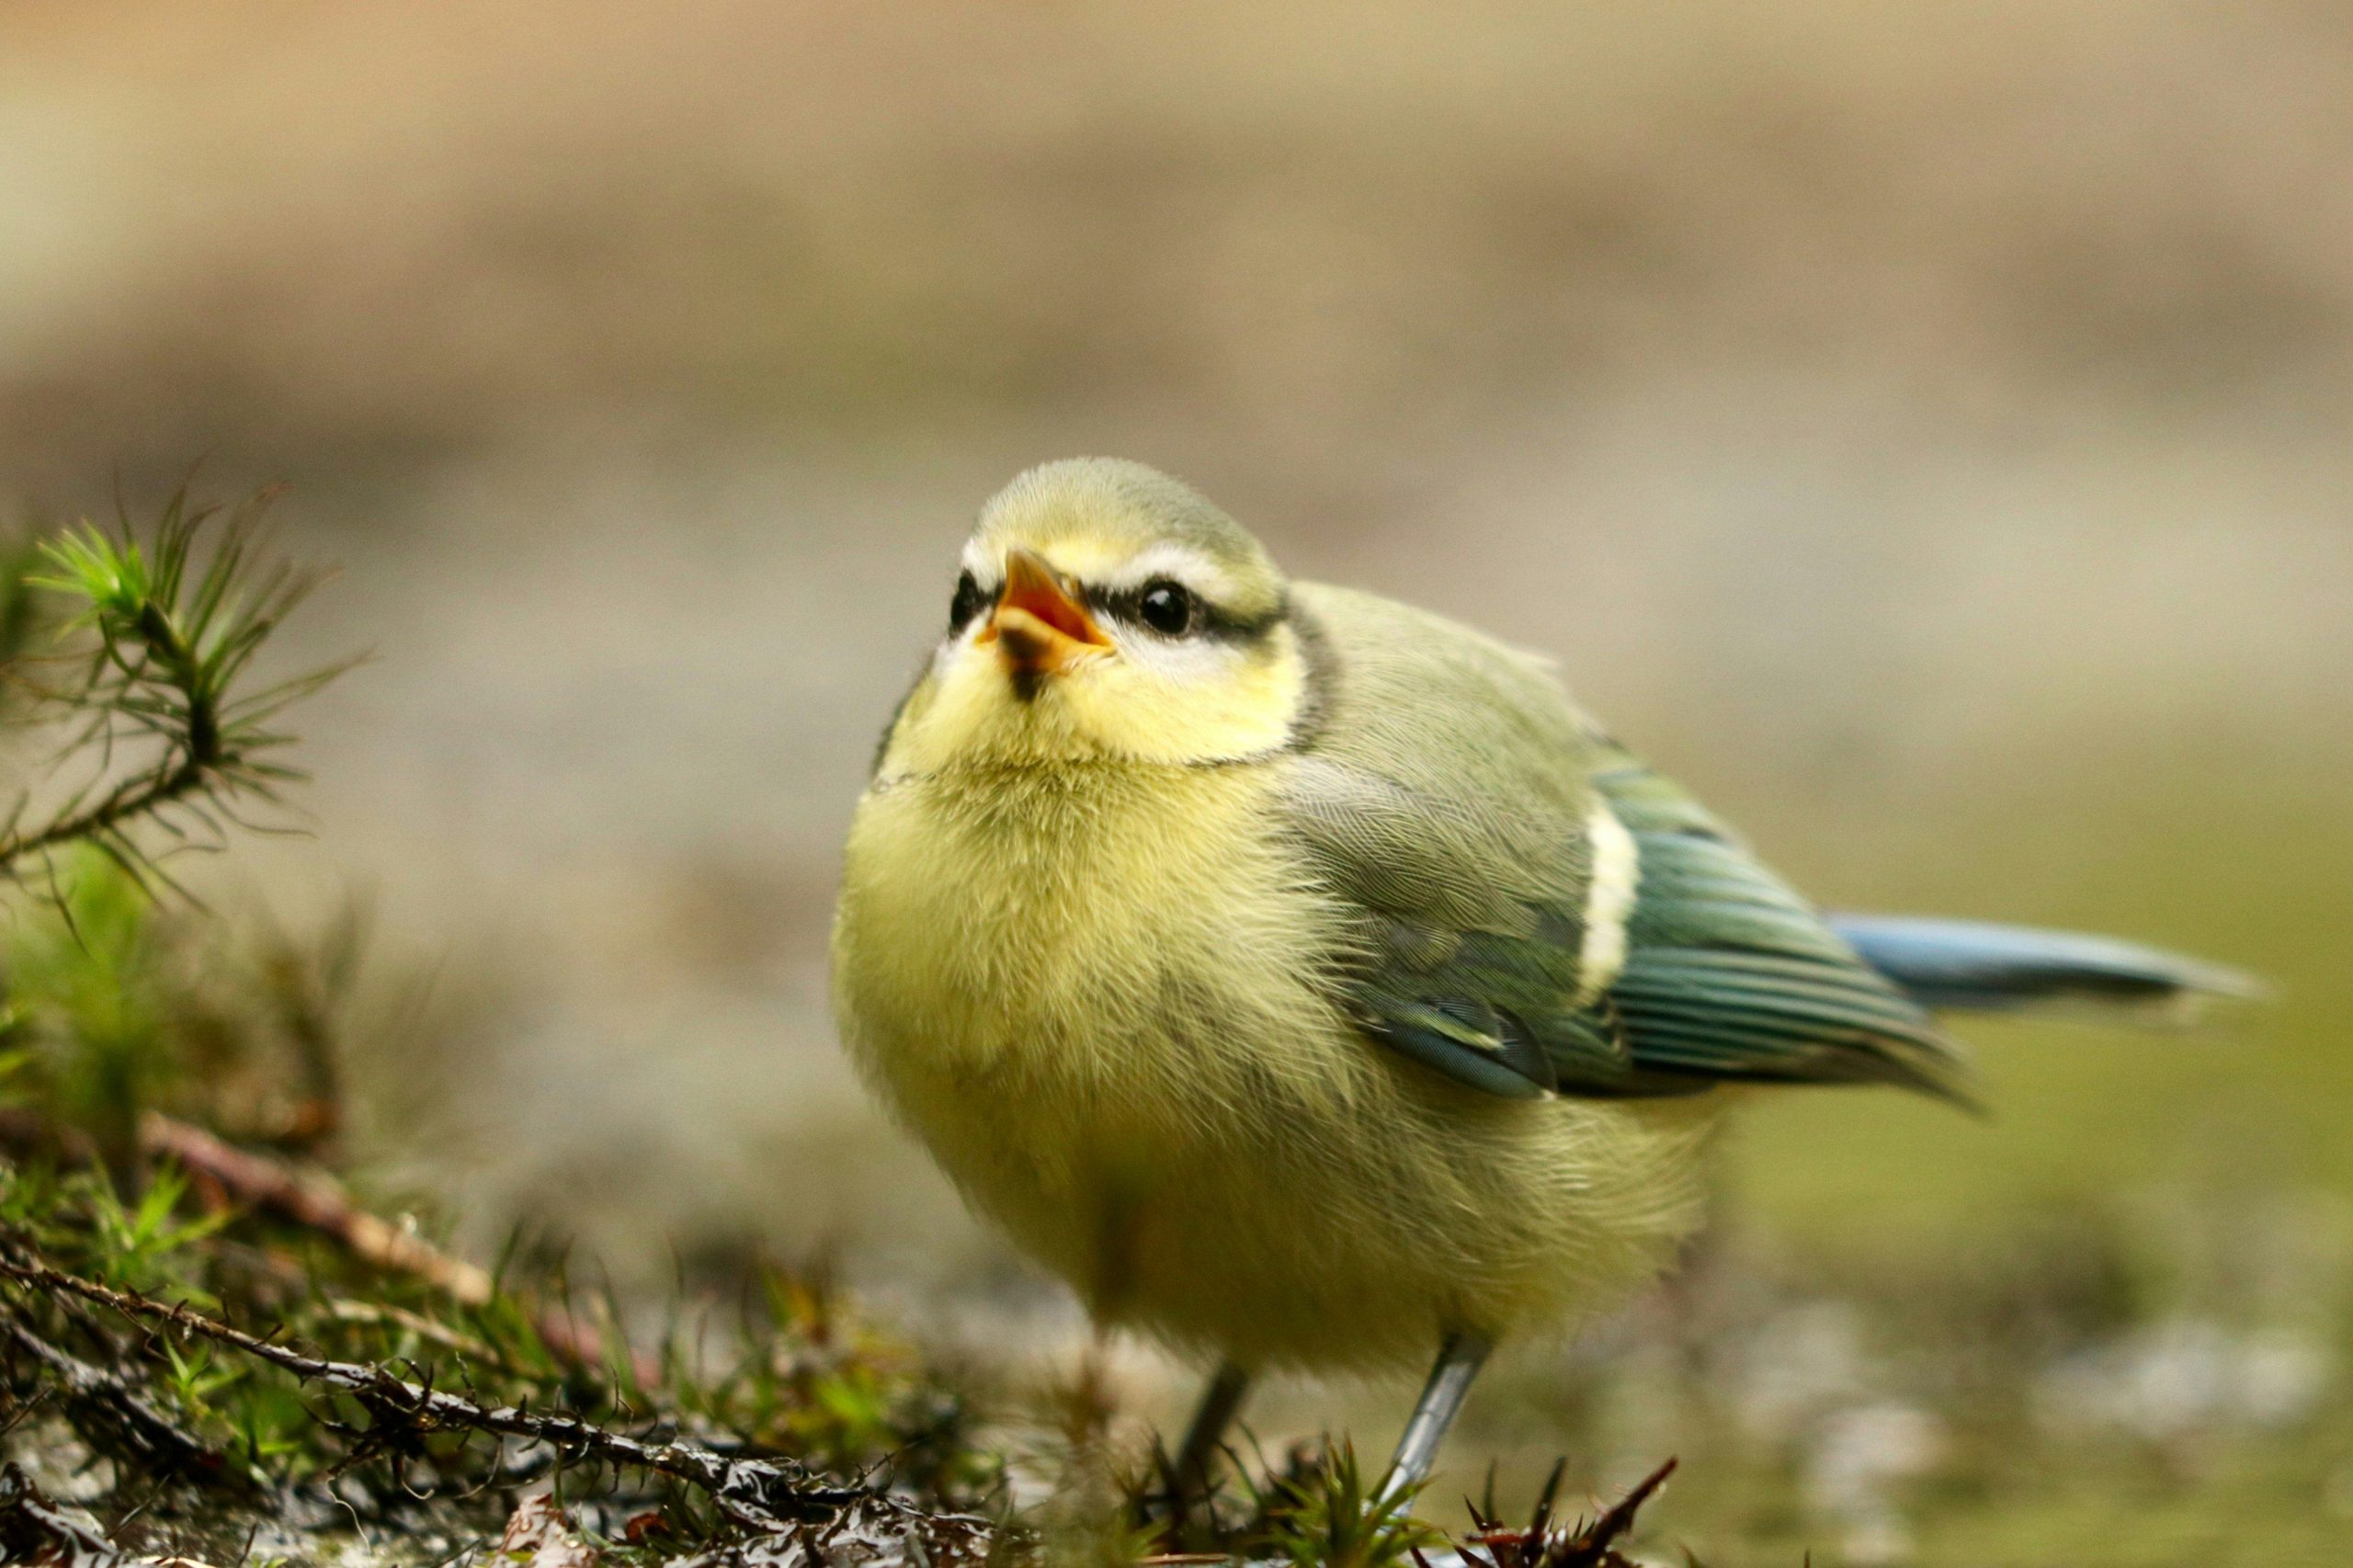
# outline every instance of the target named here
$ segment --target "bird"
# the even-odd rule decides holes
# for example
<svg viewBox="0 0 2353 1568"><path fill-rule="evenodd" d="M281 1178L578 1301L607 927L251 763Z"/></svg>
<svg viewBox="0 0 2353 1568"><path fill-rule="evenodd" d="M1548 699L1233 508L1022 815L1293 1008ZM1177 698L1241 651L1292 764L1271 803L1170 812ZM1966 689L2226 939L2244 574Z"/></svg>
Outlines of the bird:
<svg viewBox="0 0 2353 1568"><path fill-rule="evenodd" d="M890 1113L926 1148L971 1207L1069 1285L1097 1324L1135 1330L1215 1365L1169 1469L1177 1489L1202 1487L1256 1379L1278 1369L1341 1373L1429 1369L1381 1487L1411 1494L1495 1345L1590 1319L1665 1271L1702 1221L1706 1145L1728 1108L1768 1087L1877 1084L1976 1105L1971 1064L1937 1015L2051 1006L2163 1017L2254 986L2237 971L2119 939L1953 919L1824 915L1767 866L1732 828L1623 745L1575 704L1549 665L1454 620L1366 592L1288 579L1254 535L1187 483L1133 461L1074 458L1028 470L984 505L961 552L944 632L888 724L850 824L831 946L835 1007L846 1053Z"/></svg>

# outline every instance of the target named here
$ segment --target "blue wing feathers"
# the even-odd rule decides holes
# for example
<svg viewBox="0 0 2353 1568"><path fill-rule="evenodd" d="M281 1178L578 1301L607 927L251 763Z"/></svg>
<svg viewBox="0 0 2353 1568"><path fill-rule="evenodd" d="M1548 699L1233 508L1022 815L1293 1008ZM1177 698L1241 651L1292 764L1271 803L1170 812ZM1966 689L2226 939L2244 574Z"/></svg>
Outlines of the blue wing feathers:
<svg viewBox="0 0 2353 1568"><path fill-rule="evenodd" d="M2070 1004L2163 1013L2194 1006L2200 997L2259 996L2261 984L2240 971L2115 938L1983 922L1934 918L1842 915L1831 916L1828 925L1872 967L1926 1008L1996 1011Z"/></svg>
<svg viewBox="0 0 2353 1568"><path fill-rule="evenodd" d="M1639 868L1636 903L1627 929L1627 957L1608 999L1643 1092L1721 1081L1897 1084L1964 1103L1969 1100L1965 1061L1916 1003L1861 960L1802 897L1756 859L1705 808L1645 767L1631 762L1597 772L1593 781L1636 842Z"/></svg>
<svg viewBox="0 0 2353 1568"><path fill-rule="evenodd" d="M1534 845L1535 865L1495 861L1492 882L1468 879L1446 854L1432 858L1427 837L1367 833L1366 819L1414 808L1412 792L1316 777L1324 790L1302 796L1298 826L1319 863L1363 914L1363 949L1343 967L1343 997L1368 1036L1469 1088L1514 1099L1558 1094L1607 1098L1691 1094L1728 1082L1895 1085L1972 1105L1968 1061L1930 1014L2079 1002L2162 1014L2206 994L2252 992L2243 975L2111 938L1960 921L1822 915L1687 794L1636 762L1613 760L1587 778L1635 844L1637 870L1620 969L1598 997L1583 986L1583 883Z"/></svg>

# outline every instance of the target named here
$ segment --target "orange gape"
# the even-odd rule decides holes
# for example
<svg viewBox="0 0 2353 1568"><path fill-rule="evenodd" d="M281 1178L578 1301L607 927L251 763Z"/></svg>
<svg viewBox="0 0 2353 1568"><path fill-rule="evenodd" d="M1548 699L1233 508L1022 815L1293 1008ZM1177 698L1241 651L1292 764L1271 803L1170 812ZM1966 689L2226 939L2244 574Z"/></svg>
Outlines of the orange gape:
<svg viewBox="0 0 2353 1568"><path fill-rule="evenodd" d="M1019 548L1007 553L1006 582L994 612L975 641L998 643L1021 695L1031 696L1042 676L1062 673L1079 659L1111 644L1077 598L1063 587L1050 566L1036 553Z"/></svg>

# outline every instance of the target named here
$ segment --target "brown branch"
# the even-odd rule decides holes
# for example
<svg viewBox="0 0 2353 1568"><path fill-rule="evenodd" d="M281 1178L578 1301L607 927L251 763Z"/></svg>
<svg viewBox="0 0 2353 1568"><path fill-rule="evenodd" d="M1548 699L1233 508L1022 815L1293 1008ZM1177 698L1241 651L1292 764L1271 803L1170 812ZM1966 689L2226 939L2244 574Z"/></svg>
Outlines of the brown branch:
<svg viewBox="0 0 2353 1568"><path fill-rule="evenodd" d="M1577 1534L1571 1545L1604 1562L1612 1554L1613 1542L1633 1525L1637 1512L1665 1483L1677 1467L1680 1460L1671 1456ZM1563 1562L1576 1561L1566 1557Z"/></svg>
<svg viewBox="0 0 2353 1568"><path fill-rule="evenodd" d="M0 1257L0 1275L49 1296L86 1301L191 1338L201 1339L259 1359L300 1380L351 1395L378 1424L419 1432L441 1430L471 1431L536 1441L589 1460L655 1473L699 1488L737 1525L770 1533L831 1520L858 1504L870 1517L873 1509L903 1513L910 1528L934 1517L868 1488L824 1486L803 1466L790 1460L730 1457L689 1442L641 1440L570 1415L539 1414L516 1406L491 1407L404 1379L381 1367L312 1357L192 1311L86 1280L42 1264Z"/></svg>
<svg viewBox="0 0 2353 1568"><path fill-rule="evenodd" d="M1506 1528L1493 1517L1493 1478L1491 1474L1487 1503L1471 1507L1474 1527L1467 1544L1485 1550L1483 1560L1464 1550L1460 1558L1473 1568L1634 1568L1630 1560L1616 1551L1614 1544L1632 1525L1638 1512L1677 1470L1679 1460L1670 1457L1613 1505L1575 1528L1556 1533L1552 1528L1552 1509L1566 1467L1565 1459L1556 1464L1540 1494L1531 1523L1524 1529ZM1427 1568L1427 1561L1417 1549L1413 1555Z"/></svg>
<svg viewBox="0 0 2353 1568"><path fill-rule="evenodd" d="M374 1268L416 1278L463 1307L481 1308L496 1297L496 1283L487 1271L354 1204L338 1182L316 1168L297 1168L233 1145L199 1127L150 1111L141 1119L139 1141L148 1153L176 1161L184 1170L214 1183L232 1199L322 1233ZM603 1367L608 1350L602 1333L570 1313L543 1309L534 1312L534 1329L551 1353L576 1365ZM657 1381L660 1370L650 1357L631 1351L631 1367L640 1383Z"/></svg>
<svg viewBox="0 0 2353 1568"><path fill-rule="evenodd" d="M141 1147L151 1155L172 1160L191 1175L210 1180L233 1199L324 1234L371 1267L419 1278L461 1305L478 1307L490 1303L496 1291L489 1272L447 1253L411 1232L354 1205L338 1182L316 1169L296 1170L272 1158L238 1148L202 1128L150 1110L142 1117L139 1129Z"/></svg>
<svg viewBox="0 0 2353 1568"><path fill-rule="evenodd" d="M139 1142L146 1154L172 1161L232 1200L318 1233L377 1270L416 1278L464 1308L483 1308L496 1297L496 1284L488 1271L355 1204L338 1181L316 1167L296 1166L236 1146L193 1124L150 1110L140 1118ZM75 1167L97 1163L97 1148L80 1131L27 1108L0 1107L0 1148ZM607 1362L608 1346L600 1330L568 1312L541 1309L532 1312L534 1331L553 1356L574 1365L600 1369ZM631 1349L631 1368L640 1384L653 1384L662 1376L657 1360L646 1352Z"/></svg>
<svg viewBox="0 0 2353 1568"><path fill-rule="evenodd" d="M228 1483L242 1489L258 1489L264 1484L260 1477L181 1427L160 1409L136 1385L119 1374L84 1360L50 1341L10 1314L0 1314L0 1330L18 1349L44 1367L62 1388L68 1403L80 1407L101 1432L119 1439L122 1449L168 1478Z"/></svg>

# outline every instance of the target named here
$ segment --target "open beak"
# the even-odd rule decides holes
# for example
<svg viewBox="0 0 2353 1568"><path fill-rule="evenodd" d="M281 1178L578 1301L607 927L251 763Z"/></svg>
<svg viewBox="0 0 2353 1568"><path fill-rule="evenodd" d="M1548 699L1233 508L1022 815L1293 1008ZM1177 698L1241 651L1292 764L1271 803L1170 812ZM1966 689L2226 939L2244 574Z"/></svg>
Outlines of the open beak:
<svg viewBox="0 0 2353 1568"><path fill-rule="evenodd" d="M1007 553L1006 582L993 614L975 640L981 642L996 642L1017 678L1063 673L1079 662L1107 650L1112 645L1076 597L1040 556L1017 547Z"/></svg>

